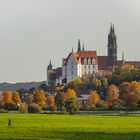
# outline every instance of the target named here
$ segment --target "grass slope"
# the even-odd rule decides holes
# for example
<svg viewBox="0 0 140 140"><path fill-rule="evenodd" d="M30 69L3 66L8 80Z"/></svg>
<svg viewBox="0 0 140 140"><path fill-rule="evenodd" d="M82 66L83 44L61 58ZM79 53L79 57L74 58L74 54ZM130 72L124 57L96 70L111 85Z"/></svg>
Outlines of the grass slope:
<svg viewBox="0 0 140 140"><path fill-rule="evenodd" d="M22 139L35 140L44 140L42 139L51 140L140 140L140 117L138 116L108 116L86 115L57 115L35 114L0 114L0 139L4 140L18 140ZM12 128L8 128L7 123L8 118L12 118Z"/></svg>

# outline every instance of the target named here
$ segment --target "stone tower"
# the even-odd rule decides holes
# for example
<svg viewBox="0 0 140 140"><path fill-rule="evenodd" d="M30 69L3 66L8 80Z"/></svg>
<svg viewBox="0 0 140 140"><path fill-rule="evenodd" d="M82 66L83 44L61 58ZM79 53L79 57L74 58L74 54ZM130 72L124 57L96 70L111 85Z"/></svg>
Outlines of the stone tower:
<svg viewBox="0 0 140 140"><path fill-rule="evenodd" d="M111 24L109 36L108 34L108 47L107 45L108 51L108 66L111 68L115 66L117 59L117 44L115 32L114 25Z"/></svg>
<svg viewBox="0 0 140 140"><path fill-rule="evenodd" d="M47 79L47 84L49 84L49 79L50 81L49 77L52 72L53 66L51 62L51 59L50 62L47 68L47 75L46 79L47 77L46 81Z"/></svg>

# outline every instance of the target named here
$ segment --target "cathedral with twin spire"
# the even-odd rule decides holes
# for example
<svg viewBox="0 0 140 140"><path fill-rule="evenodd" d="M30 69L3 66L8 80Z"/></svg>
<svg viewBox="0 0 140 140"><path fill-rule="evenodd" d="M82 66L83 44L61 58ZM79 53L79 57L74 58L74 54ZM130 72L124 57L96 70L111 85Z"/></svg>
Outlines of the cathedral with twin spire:
<svg viewBox="0 0 140 140"><path fill-rule="evenodd" d="M119 66L121 66L125 64L131 64L135 66L140 67L140 62L138 61L125 61L122 53L122 60L118 60L117 57L117 48L118 48L117 44L117 40L115 32L115 29L113 24L111 24L110 31L108 35L107 54L107 55L102 56L98 56L96 51L92 50L85 50L84 46L81 48L80 38L78 41L78 48L76 52L73 51L73 48L72 50L68 55L67 57L62 59L62 67L61 67L54 69L51 63L51 61L47 68L47 83L50 84L53 79L55 83L53 83L57 85L60 84L67 83L76 79L79 77L82 77L82 75L86 75L90 77L95 77L97 73L100 73L106 75L112 71L115 68Z"/></svg>

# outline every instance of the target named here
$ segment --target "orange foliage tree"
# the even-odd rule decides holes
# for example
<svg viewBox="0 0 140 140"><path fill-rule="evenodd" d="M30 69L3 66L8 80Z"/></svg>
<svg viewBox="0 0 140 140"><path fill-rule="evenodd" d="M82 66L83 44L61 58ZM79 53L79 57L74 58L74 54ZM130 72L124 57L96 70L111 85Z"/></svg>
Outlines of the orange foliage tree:
<svg viewBox="0 0 140 140"><path fill-rule="evenodd" d="M55 106L55 101L54 96L47 96L46 98L46 102L49 107L51 107Z"/></svg>
<svg viewBox="0 0 140 140"><path fill-rule="evenodd" d="M13 94L12 91L6 91L4 95L3 94L3 99L4 103L13 103L12 96L13 98Z"/></svg>
<svg viewBox="0 0 140 140"><path fill-rule="evenodd" d="M120 85L120 89L122 97L123 97L127 94L132 92L136 94L137 98L139 98L140 100L140 83L135 81L131 81L133 82L128 83L130 82L124 82Z"/></svg>
<svg viewBox="0 0 140 140"><path fill-rule="evenodd" d="M43 90L36 90L35 94L34 95L34 102L39 105L42 106L46 105L46 99L45 94Z"/></svg>
<svg viewBox="0 0 140 140"><path fill-rule="evenodd" d="M75 90L71 89L68 89L67 92L66 91L64 98L65 96L65 100L72 98L78 99L77 98L77 96Z"/></svg>
<svg viewBox="0 0 140 140"><path fill-rule="evenodd" d="M110 85L108 89L107 96L106 95L106 100L109 106L110 106L115 102L119 100L119 97L120 93L118 87L117 87L114 85Z"/></svg>
<svg viewBox="0 0 140 140"><path fill-rule="evenodd" d="M90 95L88 101L90 108L95 108L97 103L100 99L99 95L98 95L97 91L90 91Z"/></svg>

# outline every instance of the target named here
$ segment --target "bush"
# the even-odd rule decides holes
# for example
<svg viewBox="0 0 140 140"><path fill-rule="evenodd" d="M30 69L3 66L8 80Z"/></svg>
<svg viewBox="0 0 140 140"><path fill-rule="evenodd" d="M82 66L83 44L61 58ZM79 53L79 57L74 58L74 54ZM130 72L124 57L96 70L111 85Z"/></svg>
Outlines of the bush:
<svg viewBox="0 0 140 140"><path fill-rule="evenodd" d="M28 109L26 105L21 105L19 109L20 113L28 113Z"/></svg>
<svg viewBox="0 0 140 140"><path fill-rule="evenodd" d="M62 106L61 108L61 112L62 114L66 114L67 112L66 108L64 107L66 106Z"/></svg>
<svg viewBox="0 0 140 140"><path fill-rule="evenodd" d="M0 109L0 113L8 113L8 111L4 109Z"/></svg>
<svg viewBox="0 0 140 140"><path fill-rule="evenodd" d="M9 110L15 111L19 110L18 106L14 103L10 102L12 103L4 103L4 109Z"/></svg>
<svg viewBox="0 0 140 140"><path fill-rule="evenodd" d="M104 109L108 108L108 104L103 100L100 100L96 105L96 107L99 107Z"/></svg>
<svg viewBox="0 0 140 140"><path fill-rule="evenodd" d="M49 109L51 113L55 113L53 112L57 110L57 107L55 106L50 106Z"/></svg>
<svg viewBox="0 0 140 140"><path fill-rule="evenodd" d="M50 110L48 106L47 105L43 105L45 106L42 106L42 110L45 111L49 111Z"/></svg>
<svg viewBox="0 0 140 140"><path fill-rule="evenodd" d="M77 101L78 100L74 98L70 98L68 99L67 99L65 103L65 107L68 113L71 114L75 114L78 108Z"/></svg>
<svg viewBox="0 0 140 140"><path fill-rule="evenodd" d="M38 104L33 103L29 105L28 108L28 112L31 113L41 113L41 109Z"/></svg>

